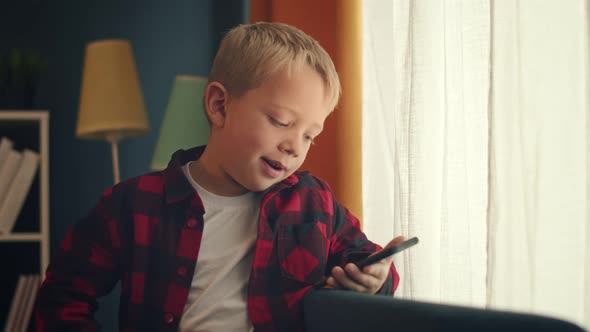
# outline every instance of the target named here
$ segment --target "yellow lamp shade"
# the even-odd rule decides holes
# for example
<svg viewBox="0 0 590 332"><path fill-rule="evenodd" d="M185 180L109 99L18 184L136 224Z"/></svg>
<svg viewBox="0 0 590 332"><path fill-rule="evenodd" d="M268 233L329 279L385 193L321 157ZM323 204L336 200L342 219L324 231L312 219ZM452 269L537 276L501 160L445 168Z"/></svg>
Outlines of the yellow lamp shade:
<svg viewBox="0 0 590 332"><path fill-rule="evenodd" d="M166 167L172 154L179 149L186 149L207 143L210 132L210 127L203 108L204 97L204 93L207 83L207 79L203 77L184 75L178 75L175 80L160 130L151 165L152 170L160 170Z"/></svg>
<svg viewBox="0 0 590 332"><path fill-rule="evenodd" d="M76 134L78 138L117 140L126 136L135 136L144 134L149 131L149 125L145 109L144 100L130 43L126 40L104 40L89 43L86 48Z"/></svg>

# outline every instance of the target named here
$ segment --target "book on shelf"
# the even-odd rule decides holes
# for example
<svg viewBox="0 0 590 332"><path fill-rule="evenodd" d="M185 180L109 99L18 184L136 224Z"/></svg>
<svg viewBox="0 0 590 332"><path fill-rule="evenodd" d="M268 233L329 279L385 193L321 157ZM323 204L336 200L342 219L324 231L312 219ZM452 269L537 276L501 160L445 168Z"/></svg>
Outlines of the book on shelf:
<svg viewBox="0 0 590 332"><path fill-rule="evenodd" d="M15 175L10 182L10 185L4 199L0 204L0 234L7 234L11 232L16 222L18 216L26 198L38 168L40 158L38 153L28 149L24 149L22 153L22 157Z"/></svg>
<svg viewBox="0 0 590 332"><path fill-rule="evenodd" d="M0 168L1 170L2 166L8 155L9 151L11 151L14 145L13 141L11 140L7 137L4 137L0 138Z"/></svg>
<svg viewBox="0 0 590 332"><path fill-rule="evenodd" d="M14 293L8 317L4 327L4 332L26 332L30 322L35 300L40 283L40 275L36 274L31 274L29 275L20 275L17 286Z"/></svg>
<svg viewBox="0 0 590 332"><path fill-rule="evenodd" d="M10 188L10 185L16 174L19 168L22 158L22 153L11 149L8 152L4 161L0 166L0 207L6 197Z"/></svg>
<svg viewBox="0 0 590 332"><path fill-rule="evenodd" d="M4 332L8 332L9 331L14 330L14 326L16 325L16 319L20 312L20 307L22 303L23 295L25 291L26 284L28 283L29 277L28 275L20 275L18 281L12 300L10 307L8 316L5 323Z"/></svg>
<svg viewBox="0 0 590 332"><path fill-rule="evenodd" d="M30 322L34 304L37 293L39 286L39 275L35 274L36 275L30 275L29 284L25 290L24 299L24 303L22 306L22 311L15 327L14 332L26 332Z"/></svg>

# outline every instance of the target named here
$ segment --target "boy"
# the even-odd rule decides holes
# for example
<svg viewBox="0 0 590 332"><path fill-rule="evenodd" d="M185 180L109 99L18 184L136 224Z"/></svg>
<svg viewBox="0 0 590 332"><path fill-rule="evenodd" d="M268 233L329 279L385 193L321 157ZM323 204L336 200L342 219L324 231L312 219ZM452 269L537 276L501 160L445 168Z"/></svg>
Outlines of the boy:
<svg viewBox="0 0 590 332"><path fill-rule="evenodd" d="M205 93L205 109L211 125L211 135L207 146L177 151L165 170L127 180L106 191L95 208L69 232L49 267L37 301L36 314L39 330L64 331L94 331L99 328L93 318L97 297L107 294L120 279L121 285L119 324L122 331L302 331L301 300L304 294L327 276L328 286L363 292L392 294L399 280L390 258L359 271L352 262L379 249L360 232L359 221L337 202L326 183L304 172L296 172L303 162L313 140L322 130L325 119L336 106L340 93L340 85L333 63L317 42L296 28L282 24L260 23L236 27L226 35L215 58ZM401 241L397 237L388 246Z"/></svg>

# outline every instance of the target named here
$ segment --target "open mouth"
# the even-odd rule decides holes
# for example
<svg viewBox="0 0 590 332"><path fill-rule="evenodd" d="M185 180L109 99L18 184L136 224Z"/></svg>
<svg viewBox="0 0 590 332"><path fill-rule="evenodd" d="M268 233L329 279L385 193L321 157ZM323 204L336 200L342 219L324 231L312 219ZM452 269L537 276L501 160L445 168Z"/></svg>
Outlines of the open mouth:
<svg viewBox="0 0 590 332"><path fill-rule="evenodd" d="M280 163L272 160L267 159L263 157L262 159L272 168L280 171L284 170L284 166Z"/></svg>

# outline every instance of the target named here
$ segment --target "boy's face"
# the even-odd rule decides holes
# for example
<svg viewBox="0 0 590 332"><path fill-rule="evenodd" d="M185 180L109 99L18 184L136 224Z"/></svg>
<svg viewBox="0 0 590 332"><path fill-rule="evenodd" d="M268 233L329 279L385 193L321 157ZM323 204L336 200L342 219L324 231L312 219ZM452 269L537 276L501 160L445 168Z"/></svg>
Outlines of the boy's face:
<svg viewBox="0 0 590 332"><path fill-rule="evenodd" d="M224 179L216 187L230 189L223 194L238 194L250 191L262 191L290 176L302 165L313 141L322 131L325 119L331 112L324 82L317 72L307 65L288 76L286 71L277 73L264 82L260 87L250 90L238 98L230 98L226 100L225 116L221 125L213 124L214 134L211 138L214 142L217 168L220 172L218 179Z"/></svg>

